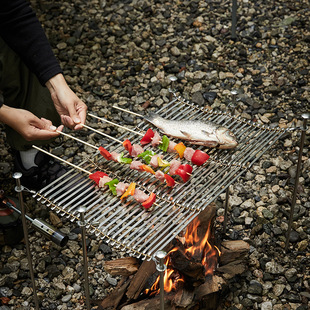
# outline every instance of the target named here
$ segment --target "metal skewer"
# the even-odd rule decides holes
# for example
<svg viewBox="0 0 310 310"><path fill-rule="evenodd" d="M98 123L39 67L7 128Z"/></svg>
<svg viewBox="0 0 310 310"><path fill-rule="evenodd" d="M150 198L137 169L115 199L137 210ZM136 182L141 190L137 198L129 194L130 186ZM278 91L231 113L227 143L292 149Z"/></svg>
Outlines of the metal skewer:
<svg viewBox="0 0 310 310"><path fill-rule="evenodd" d="M137 116L141 118L144 118L144 116L140 114L133 112L129 110L124 109L114 105L112 107L121 111L132 114L133 115Z"/></svg>
<svg viewBox="0 0 310 310"><path fill-rule="evenodd" d="M143 136L143 134L139 132L133 130L129 128L118 124L110 121L104 118L102 118L90 113L88 113L88 115L102 121L118 127L126 130L139 135L142 136Z"/></svg>
<svg viewBox="0 0 310 310"><path fill-rule="evenodd" d="M88 174L92 174L91 172L87 171L87 170L80 167L61 158L49 152L34 145L32 145L32 147L52 157L69 165L77 169L79 169L79 170Z"/></svg>
<svg viewBox="0 0 310 310"><path fill-rule="evenodd" d="M56 132L57 132L63 135L75 140L84 144L97 150L99 149L95 146L91 144L80 139L65 133L61 131L56 130Z"/></svg>

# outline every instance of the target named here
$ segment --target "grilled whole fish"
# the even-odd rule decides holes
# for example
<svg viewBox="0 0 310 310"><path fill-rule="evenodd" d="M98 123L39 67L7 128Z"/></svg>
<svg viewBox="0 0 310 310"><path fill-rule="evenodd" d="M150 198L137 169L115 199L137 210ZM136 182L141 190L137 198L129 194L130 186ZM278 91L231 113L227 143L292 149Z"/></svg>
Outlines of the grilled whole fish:
<svg viewBox="0 0 310 310"><path fill-rule="evenodd" d="M143 118L161 130L165 134L177 138L188 141L189 143L207 146L208 147L216 147L220 149L228 149L236 147L238 143L234 134L228 129L213 122L192 121L184 120L170 120L163 118L155 113L151 113Z"/></svg>

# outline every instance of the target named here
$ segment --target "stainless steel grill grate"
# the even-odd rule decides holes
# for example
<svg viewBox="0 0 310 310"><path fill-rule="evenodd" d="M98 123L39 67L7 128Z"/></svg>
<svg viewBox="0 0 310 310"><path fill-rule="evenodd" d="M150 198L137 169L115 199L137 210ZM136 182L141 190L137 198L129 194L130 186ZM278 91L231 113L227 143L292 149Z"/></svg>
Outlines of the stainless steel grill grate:
<svg viewBox="0 0 310 310"><path fill-rule="evenodd" d="M139 204L131 200L123 204L119 198L112 196L108 190L103 188L99 189L83 174L72 170L34 195L37 199L63 216L67 216L73 221L79 219L77 209L82 205L88 209L85 216L90 232L102 237L107 242L118 249L126 250L127 254L149 260L155 252L162 249L181 231L205 208L217 198L230 185L249 168L279 139L286 133L289 129L272 128L253 123L227 113L219 113L201 108L179 97L174 99L158 111L161 116L172 119L210 120L229 128L237 137L239 144L235 149L229 150L208 149L210 159L201 167L194 166L192 177L187 183L177 185L172 189L165 186L147 173L140 173L123 165L113 162L108 162L100 155L96 154L89 160L83 162L78 165L89 171L101 170L118 179L125 182L137 182L137 187L149 193L153 192L157 195L156 206L151 212L143 210ZM133 143L138 143L140 136L127 132L118 139L123 140L128 139ZM105 148L121 152L124 148L118 143L113 141ZM145 121L141 120L140 124L135 130L144 132L151 126ZM175 155L165 153L164 158L171 161ZM195 146L195 148L206 149L201 146ZM156 149L157 154L160 149Z"/></svg>

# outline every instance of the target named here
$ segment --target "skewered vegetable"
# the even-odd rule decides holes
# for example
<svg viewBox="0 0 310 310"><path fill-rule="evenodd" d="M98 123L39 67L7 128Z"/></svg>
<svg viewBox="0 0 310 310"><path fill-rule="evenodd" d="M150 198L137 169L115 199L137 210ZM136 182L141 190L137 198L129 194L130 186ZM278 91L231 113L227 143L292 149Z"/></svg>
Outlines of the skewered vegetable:
<svg viewBox="0 0 310 310"><path fill-rule="evenodd" d="M151 142L153 137L154 137L154 133L152 129L149 128L145 134L140 141L141 145L145 145Z"/></svg>

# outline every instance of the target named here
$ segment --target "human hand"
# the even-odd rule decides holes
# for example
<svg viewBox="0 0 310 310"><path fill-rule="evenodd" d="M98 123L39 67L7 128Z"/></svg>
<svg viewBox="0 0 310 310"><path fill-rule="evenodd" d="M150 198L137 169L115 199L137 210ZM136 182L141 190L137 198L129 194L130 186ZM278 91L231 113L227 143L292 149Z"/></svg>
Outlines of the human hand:
<svg viewBox="0 0 310 310"><path fill-rule="evenodd" d="M64 125L62 125L57 128L51 124L53 123L46 119L37 117L32 113L26 110L22 109L18 109L3 105L0 110L0 121L6 124L22 135L27 141L38 140L46 140L57 137L60 133L56 131L62 131Z"/></svg>
<svg viewBox="0 0 310 310"><path fill-rule="evenodd" d="M72 91L66 82L62 74L57 74L46 83L46 85L49 90L56 109L60 116L63 124L67 127L76 130L83 128L84 122L85 124L87 107L85 103L78 98L76 94Z"/></svg>

